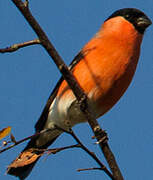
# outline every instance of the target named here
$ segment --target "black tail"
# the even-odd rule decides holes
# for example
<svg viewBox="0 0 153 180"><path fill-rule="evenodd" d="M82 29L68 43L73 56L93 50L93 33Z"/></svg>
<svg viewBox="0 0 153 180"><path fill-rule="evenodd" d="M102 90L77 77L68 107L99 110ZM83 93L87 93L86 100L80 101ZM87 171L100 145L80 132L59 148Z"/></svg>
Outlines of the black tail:
<svg viewBox="0 0 153 180"><path fill-rule="evenodd" d="M35 147L35 141L36 140L32 139L25 148L13 162L8 166L7 170L7 174L13 175L14 176L19 177L20 180L24 180L29 175L33 168L36 163L42 155L43 151L42 153L41 149L45 149L53 143L57 137L53 139L48 143L39 148Z"/></svg>

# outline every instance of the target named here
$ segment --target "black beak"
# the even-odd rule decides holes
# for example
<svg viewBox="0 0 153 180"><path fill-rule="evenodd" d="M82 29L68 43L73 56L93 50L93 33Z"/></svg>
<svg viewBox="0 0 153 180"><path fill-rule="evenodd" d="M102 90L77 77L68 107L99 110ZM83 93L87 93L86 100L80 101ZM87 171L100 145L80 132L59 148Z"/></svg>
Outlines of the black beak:
<svg viewBox="0 0 153 180"><path fill-rule="evenodd" d="M141 28L139 29L144 29L144 30L149 26L153 23L152 22L148 17L144 16L143 16L137 19L137 27Z"/></svg>

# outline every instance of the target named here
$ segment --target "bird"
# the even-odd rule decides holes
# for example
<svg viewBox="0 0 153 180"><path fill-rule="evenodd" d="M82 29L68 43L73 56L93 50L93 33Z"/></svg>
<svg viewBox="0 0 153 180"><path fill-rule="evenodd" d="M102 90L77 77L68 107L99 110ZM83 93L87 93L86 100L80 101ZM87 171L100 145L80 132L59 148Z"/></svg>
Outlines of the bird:
<svg viewBox="0 0 153 180"><path fill-rule="evenodd" d="M72 73L80 86L89 99L89 104L92 115L96 118L98 118L110 110L118 101L127 89L131 82L135 73L140 54L141 45L145 31L152 23L150 19L141 10L134 8L124 8L116 11L107 18L101 26L99 30L83 48L79 52L69 66L69 69ZM8 174L16 176L21 180L26 179L39 159L41 155L40 156L41 149L46 149L61 135L62 131L53 127L57 126L63 129L67 130L79 123L86 122L87 121L77 102L76 98L66 81L62 76L50 95L40 117L35 126L36 134L47 129L52 129L41 134L30 140L25 148L13 162L8 166L7 171Z"/></svg>

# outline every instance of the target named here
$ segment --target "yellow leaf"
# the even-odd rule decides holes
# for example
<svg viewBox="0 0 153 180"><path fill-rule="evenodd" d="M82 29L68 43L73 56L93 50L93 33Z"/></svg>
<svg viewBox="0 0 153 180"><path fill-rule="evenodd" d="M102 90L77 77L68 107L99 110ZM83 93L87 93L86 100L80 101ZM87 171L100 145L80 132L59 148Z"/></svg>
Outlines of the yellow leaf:
<svg viewBox="0 0 153 180"><path fill-rule="evenodd" d="M11 131L11 127L9 125L8 127L1 130L0 133L0 140L7 136Z"/></svg>

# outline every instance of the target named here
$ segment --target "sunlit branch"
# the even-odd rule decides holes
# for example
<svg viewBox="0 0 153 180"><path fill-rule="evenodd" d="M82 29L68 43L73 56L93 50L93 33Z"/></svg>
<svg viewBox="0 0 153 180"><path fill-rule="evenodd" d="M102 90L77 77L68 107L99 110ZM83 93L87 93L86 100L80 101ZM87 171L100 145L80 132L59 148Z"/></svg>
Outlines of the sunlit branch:
<svg viewBox="0 0 153 180"><path fill-rule="evenodd" d="M21 48L22 48L33 45L40 44L40 40L39 39L35 39L30 41L25 42L12 45L12 46L1 49L0 48L0 53L9 53L19 50Z"/></svg>

